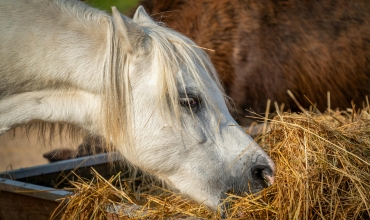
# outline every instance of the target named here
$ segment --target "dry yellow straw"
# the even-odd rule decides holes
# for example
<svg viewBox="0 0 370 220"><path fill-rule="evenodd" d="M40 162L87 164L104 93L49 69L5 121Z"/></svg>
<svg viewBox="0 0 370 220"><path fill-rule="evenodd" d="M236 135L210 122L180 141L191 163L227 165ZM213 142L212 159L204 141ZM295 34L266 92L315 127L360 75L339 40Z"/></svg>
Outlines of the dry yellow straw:
<svg viewBox="0 0 370 220"><path fill-rule="evenodd" d="M317 219L370 219L370 120L369 107L356 114L352 112L335 111L331 110L330 113L317 114L309 111L299 114L286 113L278 112L278 116L270 120L268 132L260 135L256 140L271 156L277 165L276 184L256 195L242 196L230 195L226 200L228 209L225 214L227 219L302 219L306 220ZM195 203L167 190L151 185L147 185L145 190L141 191L140 195L135 194L127 187L120 187L125 184L115 177L107 181L96 175L94 181L81 181L73 184L76 193L70 197L64 212L64 219L86 219L90 218L102 219L107 217L107 207L114 206L122 207L116 217L122 219L179 219L187 217L195 217L203 219L219 219L221 215L209 211L206 207ZM131 205L136 205L134 209L127 210Z"/></svg>

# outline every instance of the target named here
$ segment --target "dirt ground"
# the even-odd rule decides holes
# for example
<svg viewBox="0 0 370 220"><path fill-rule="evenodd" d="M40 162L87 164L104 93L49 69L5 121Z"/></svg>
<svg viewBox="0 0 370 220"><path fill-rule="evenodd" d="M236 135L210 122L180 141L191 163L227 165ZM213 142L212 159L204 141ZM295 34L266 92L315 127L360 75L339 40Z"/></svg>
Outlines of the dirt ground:
<svg viewBox="0 0 370 220"><path fill-rule="evenodd" d="M64 147L75 148L83 141L80 137L75 140L67 139L67 135L63 138L56 137L51 144L42 144L38 139L37 131L31 131L28 135L20 128L18 128L14 131L10 131L0 136L0 172L8 170L13 170L21 168L39 165L49 163L44 157L43 159L43 154L53 149Z"/></svg>

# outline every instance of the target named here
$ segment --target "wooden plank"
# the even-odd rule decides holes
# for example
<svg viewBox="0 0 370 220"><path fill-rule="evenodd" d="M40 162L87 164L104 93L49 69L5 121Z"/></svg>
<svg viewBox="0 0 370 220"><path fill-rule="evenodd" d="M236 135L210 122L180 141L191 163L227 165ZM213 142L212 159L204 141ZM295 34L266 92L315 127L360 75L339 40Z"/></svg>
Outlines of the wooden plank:
<svg viewBox="0 0 370 220"><path fill-rule="evenodd" d="M59 204L58 202L46 200L42 199L6 191L0 191L0 220L48 220L53 212ZM58 220L62 217L59 214L54 220Z"/></svg>
<svg viewBox="0 0 370 220"><path fill-rule="evenodd" d="M62 190L57 190L47 187L1 178L0 179L0 220L34 220L44 220L50 219L51 215L60 203L54 200L62 198L73 193ZM107 216L108 220L115 220L119 219L117 214L108 211ZM61 214L63 210L58 210L61 212L53 219L57 220L61 219Z"/></svg>
<svg viewBox="0 0 370 220"><path fill-rule="evenodd" d="M112 162L120 161L120 155L116 153L111 154L106 154L90 156L82 158L76 158L68 161L64 161L33 167L5 172L0 173L0 220L21 220L25 219L30 220L34 219L39 220L49 219L56 208L60 204L57 200L71 194L71 192L51 188L51 182L59 181L59 178L65 176L65 172L69 172L73 169L77 174L86 177L91 176L90 166L94 166L97 171L102 174L106 173L109 177L119 171L120 166L115 167ZM118 219L116 214L108 212L107 216L109 220ZM55 219L57 220L61 218L59 214Z"/></svg>

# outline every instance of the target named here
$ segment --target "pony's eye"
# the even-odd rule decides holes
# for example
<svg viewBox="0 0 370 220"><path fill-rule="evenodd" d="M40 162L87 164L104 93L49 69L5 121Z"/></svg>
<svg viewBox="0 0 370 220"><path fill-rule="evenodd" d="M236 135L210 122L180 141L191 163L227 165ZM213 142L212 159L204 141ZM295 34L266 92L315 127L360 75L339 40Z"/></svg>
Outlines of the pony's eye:
<svg viewBox="0 0 370 220"><path fill-rule="evenodd" d="M185 98L180 98L179 100L180 104L182 107L192 109L193 112L198 112L200 110L201 106L201 102L199 98L189 97Z"/></svg>

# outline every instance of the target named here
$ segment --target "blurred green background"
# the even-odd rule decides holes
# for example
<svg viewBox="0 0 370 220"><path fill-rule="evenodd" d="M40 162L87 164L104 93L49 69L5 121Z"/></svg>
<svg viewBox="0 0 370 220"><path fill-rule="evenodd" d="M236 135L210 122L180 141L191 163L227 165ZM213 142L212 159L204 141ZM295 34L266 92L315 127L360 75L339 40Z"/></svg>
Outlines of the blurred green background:
<svg viewBox="0 0 370 220"><path fill-rule="evenodd" d="M133 10L133 8L137 7L138 3L138 0L87 0L86 2L90 5L94 7L99 8L108 12L109 13L111 13L111 6L116 6L119 11L123 14L127 14Z"/></svg>

